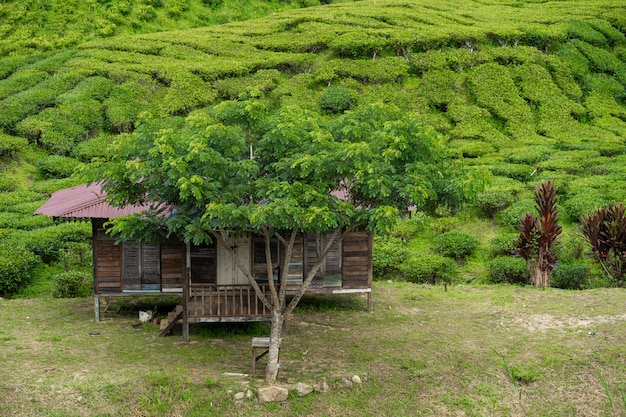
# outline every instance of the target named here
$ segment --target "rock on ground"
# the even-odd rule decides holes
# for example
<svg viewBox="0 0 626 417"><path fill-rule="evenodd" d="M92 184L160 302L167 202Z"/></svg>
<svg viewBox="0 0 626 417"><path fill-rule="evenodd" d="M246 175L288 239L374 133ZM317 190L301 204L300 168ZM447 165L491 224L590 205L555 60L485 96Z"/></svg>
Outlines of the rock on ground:
<svg viewBox="0 0 626 417"><path fill-rule="evenodd" d="M258 388L257 393L260 402L282 402L287 400L288 394L288 390L285 388L277 386L270 386Z"/></svg>

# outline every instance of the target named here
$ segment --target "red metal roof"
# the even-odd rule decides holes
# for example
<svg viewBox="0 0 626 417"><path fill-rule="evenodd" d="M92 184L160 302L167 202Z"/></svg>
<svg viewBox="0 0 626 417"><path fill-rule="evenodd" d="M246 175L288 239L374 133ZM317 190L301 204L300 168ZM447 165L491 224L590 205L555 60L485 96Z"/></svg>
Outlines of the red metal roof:
<svg viewBox="0 0 626 417"><path fill-rule="evenodd" d="M105 202L106 194L101 188L100 184L95 183L88 185L82 185L66 189L60 190L52 194L49 200L40 207L34 214L38 214L56 217L81 218L96 218L109 219L124 215L138 213L149 209L149 205L133 206L129 206L122 208L114 207Z"/></svg>

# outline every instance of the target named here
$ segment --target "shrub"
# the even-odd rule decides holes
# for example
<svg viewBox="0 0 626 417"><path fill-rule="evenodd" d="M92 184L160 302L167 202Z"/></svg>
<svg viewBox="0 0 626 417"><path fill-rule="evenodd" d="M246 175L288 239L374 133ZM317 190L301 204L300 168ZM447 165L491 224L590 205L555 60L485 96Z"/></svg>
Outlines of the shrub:
<svg viewBox="0 0 626 417"><path fill-rule="evenodd" d="M605 272L620 286L626 286L626 210L623 204L619 203L600 208L581 219L582 225L581 230L591 245L594 258L599 262Z"/></svg>
<svg viewBox="0 0 626 417"><path fill-rule="evenodd" d="M0 156L9 157L14 157L20 151L28 146L28 140L24 138L20 137L12 136L0 133Z"/></svg>
<svg viewBox="0 0 626 417"><path fill-rule="evenodd" d="M434 251L439 254L448 257L459 260L471 255L479 245L479 239L472 235L461 231L450 231L437 236L434 243Z"/></svg>
<svg viewBox="0 0 626 417"><path fill-rule="evenodd" d="M54 287L52 294L53 298L77 298L90 296L92 293L92 282L90 273L75 271L68 271L55 276Z"/></svg>
<svg viewBox="0 0 626 417"><path fill-rule="evenodd" d="M19 187L19 183L17 178L4 174L0 174L0 192L12 192L17 191Z"/></svg>
<svg viewBox="0 0 626 417"><path fill-rule="evenodd" d="M492 218L499 212L505 209L515 202L515 197L512 192L504 190L489 190L478 195L476 204L485 216Z"/></svg>
<svg viewBox="0 0 626 417"><path fill-rule="evenodd" d="M496 219L500 224L507 225L516 229L519 229L520 223L526 213L531 213L535 212L534 201L529 199L525 199L517 202L513 204L496 215Z"/></svg>
<svg viewBox="0 0 626 417"><path fill-rule="evenodd" d="M524 259L510 256L499 256L489 261L488 265L489 280L493 283L506 283L524 285L528 284L530 280L530 276L527 265Z"/></svg>
<svg viewBox="0 0 626 417"><path fill-rule="evenodd" d="M39 262L38 257L22 245L6 244L0 245L0 294L11 294L16 292L23 285L28 281L31 271Z"/></svg>
<svg viewBox="0 0 626 417"><path fill-rule="evenodd" d="M63 178L71 176L76 168L79 164L79 161L73 158L57 155L50 155L37 161L36 165L38 172L41 177L46 179L55 178Z"/></svg>
<svg viewBox="0 0 626 417"><path fill-rule="evenodd" d="M550 286L556 288L578 290L583 289L588 279L589 266L586 262L566 263L559 262L558 266L552 271Z"/></svg>
<svg viewBox="0 0 626 417"><path fill-rule="evenodd" d="M598 190L592 189L579 189L579 192L568 197L563 204L563 211L571 221L578 221L580 217L607 204L608 202L606 198Z"/></svg>
<svg viewBox="0 0 626 417"><path fill-rule="evenodd" d="M400 271L400 266L404 260L410 257L410 252L399 239L390 238L385 240L377 239L375 243L375 249L373 253L373 273L374 277L379 279L388 278L393 278L399 275Z"/></svg>
<svg viewBox="0 0 626 417"><path fill-rule="evenodd" d="M355 107L357 103L357 100L354 92L344 87L329 86L322 94L320 101L320 109L324 112L330 114L340 114Z"/></svg>
<svg viewBox="0 0 626 417"><path fill-rule="evenodd" d="M490 242L490 251L494 256L505 255L510 255L514 252L515 248L515 243L520 234L516 233L503 233L493 238Z"/></svg>
<svg viewBox="0 0 626 417"><path fill-rule="evenodd" d="M450 282L458 276L458 268L456 262L451 259L440 255L426 254L414 254L399 265L399 271L402 278L408 281L416 283L425 283Z"/></svg>
<svg viewBox="0 0 626 417"><path fill-rule="evenodd" d="M424 212L420 212L413 213L411 218L400 220L396 225L392 233L393 237L400 239L404 242L406 242L412 238L418 233L423 230L428 221L428 217Z"/></svg>
<svg viewBox="0 0 626 417"><path fill-rule="evenodd" d="M91 236L91 227L89 223L85 222L69 222L47 227L34 230L21 232L15 235L16 240L42 259L46 263L50 263L59 259L59 252L64 249L68 242L88 242Z"/></svg>

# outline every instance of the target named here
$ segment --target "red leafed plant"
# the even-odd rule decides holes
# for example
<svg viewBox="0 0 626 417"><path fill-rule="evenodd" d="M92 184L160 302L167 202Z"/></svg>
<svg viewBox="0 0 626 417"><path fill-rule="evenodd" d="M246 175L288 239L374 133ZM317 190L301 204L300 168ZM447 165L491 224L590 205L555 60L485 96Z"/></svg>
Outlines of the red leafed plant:
<svg viewBox="0 0 626 417"><path fill-rule="evenodd" d="M591 244L593 255L600 264L606 273L621 286L626 285L625 269L626 263L626 212L622 203L607 206L599 209L581 218L582 225L581 230Z"/></svg>
<svg viewBox="0 0 626 417"><path fill-rule="evenodd" d="M553 246L562 229L558 222L558 216L556 204L557 200L556 189L551 182L547 181L535 186L535 200L538 217L527 213L520 225L520 235L516 243L517 253L527 261L532 281L536 287L547 288L552 270L556 267L557 257L553 250Z"/></svg>

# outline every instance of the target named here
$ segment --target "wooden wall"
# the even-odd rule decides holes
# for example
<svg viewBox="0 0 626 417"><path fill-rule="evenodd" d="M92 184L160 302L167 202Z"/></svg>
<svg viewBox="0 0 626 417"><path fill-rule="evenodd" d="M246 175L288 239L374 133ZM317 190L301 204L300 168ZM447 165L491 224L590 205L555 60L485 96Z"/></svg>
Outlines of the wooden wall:
<svg viewBox="0 0 626 417"><path fill-rule="evenodd" d="M186 271L186 247L183 243L173 239L160 243L152 244L148 243L126 242L120 245L115 244L115 239L104 233L103 221L93 220L94 290L96 294L119 293L126 291L174 291L182 286ZM372 236L364 231L350 232L329 254L309 287L315 292L337 289L366 289L372 286ZM239 272L231 259L224 258L225 254L214 244L208 246L192 247L191 253L192 265L192 282L212 284L248 284L239 280ZM287 274L288 289L296 289L314 265L320 252L330 235L303 234L296 242ZM267 280L265 256L256 253L265 247L257 239L241 238L237 242L239 255L245 254L245 262L250 263L253 271L258 274L261 281ZM279 258L284 255L277 248ZM278 264L274 258L272 264Z"/></svg>

